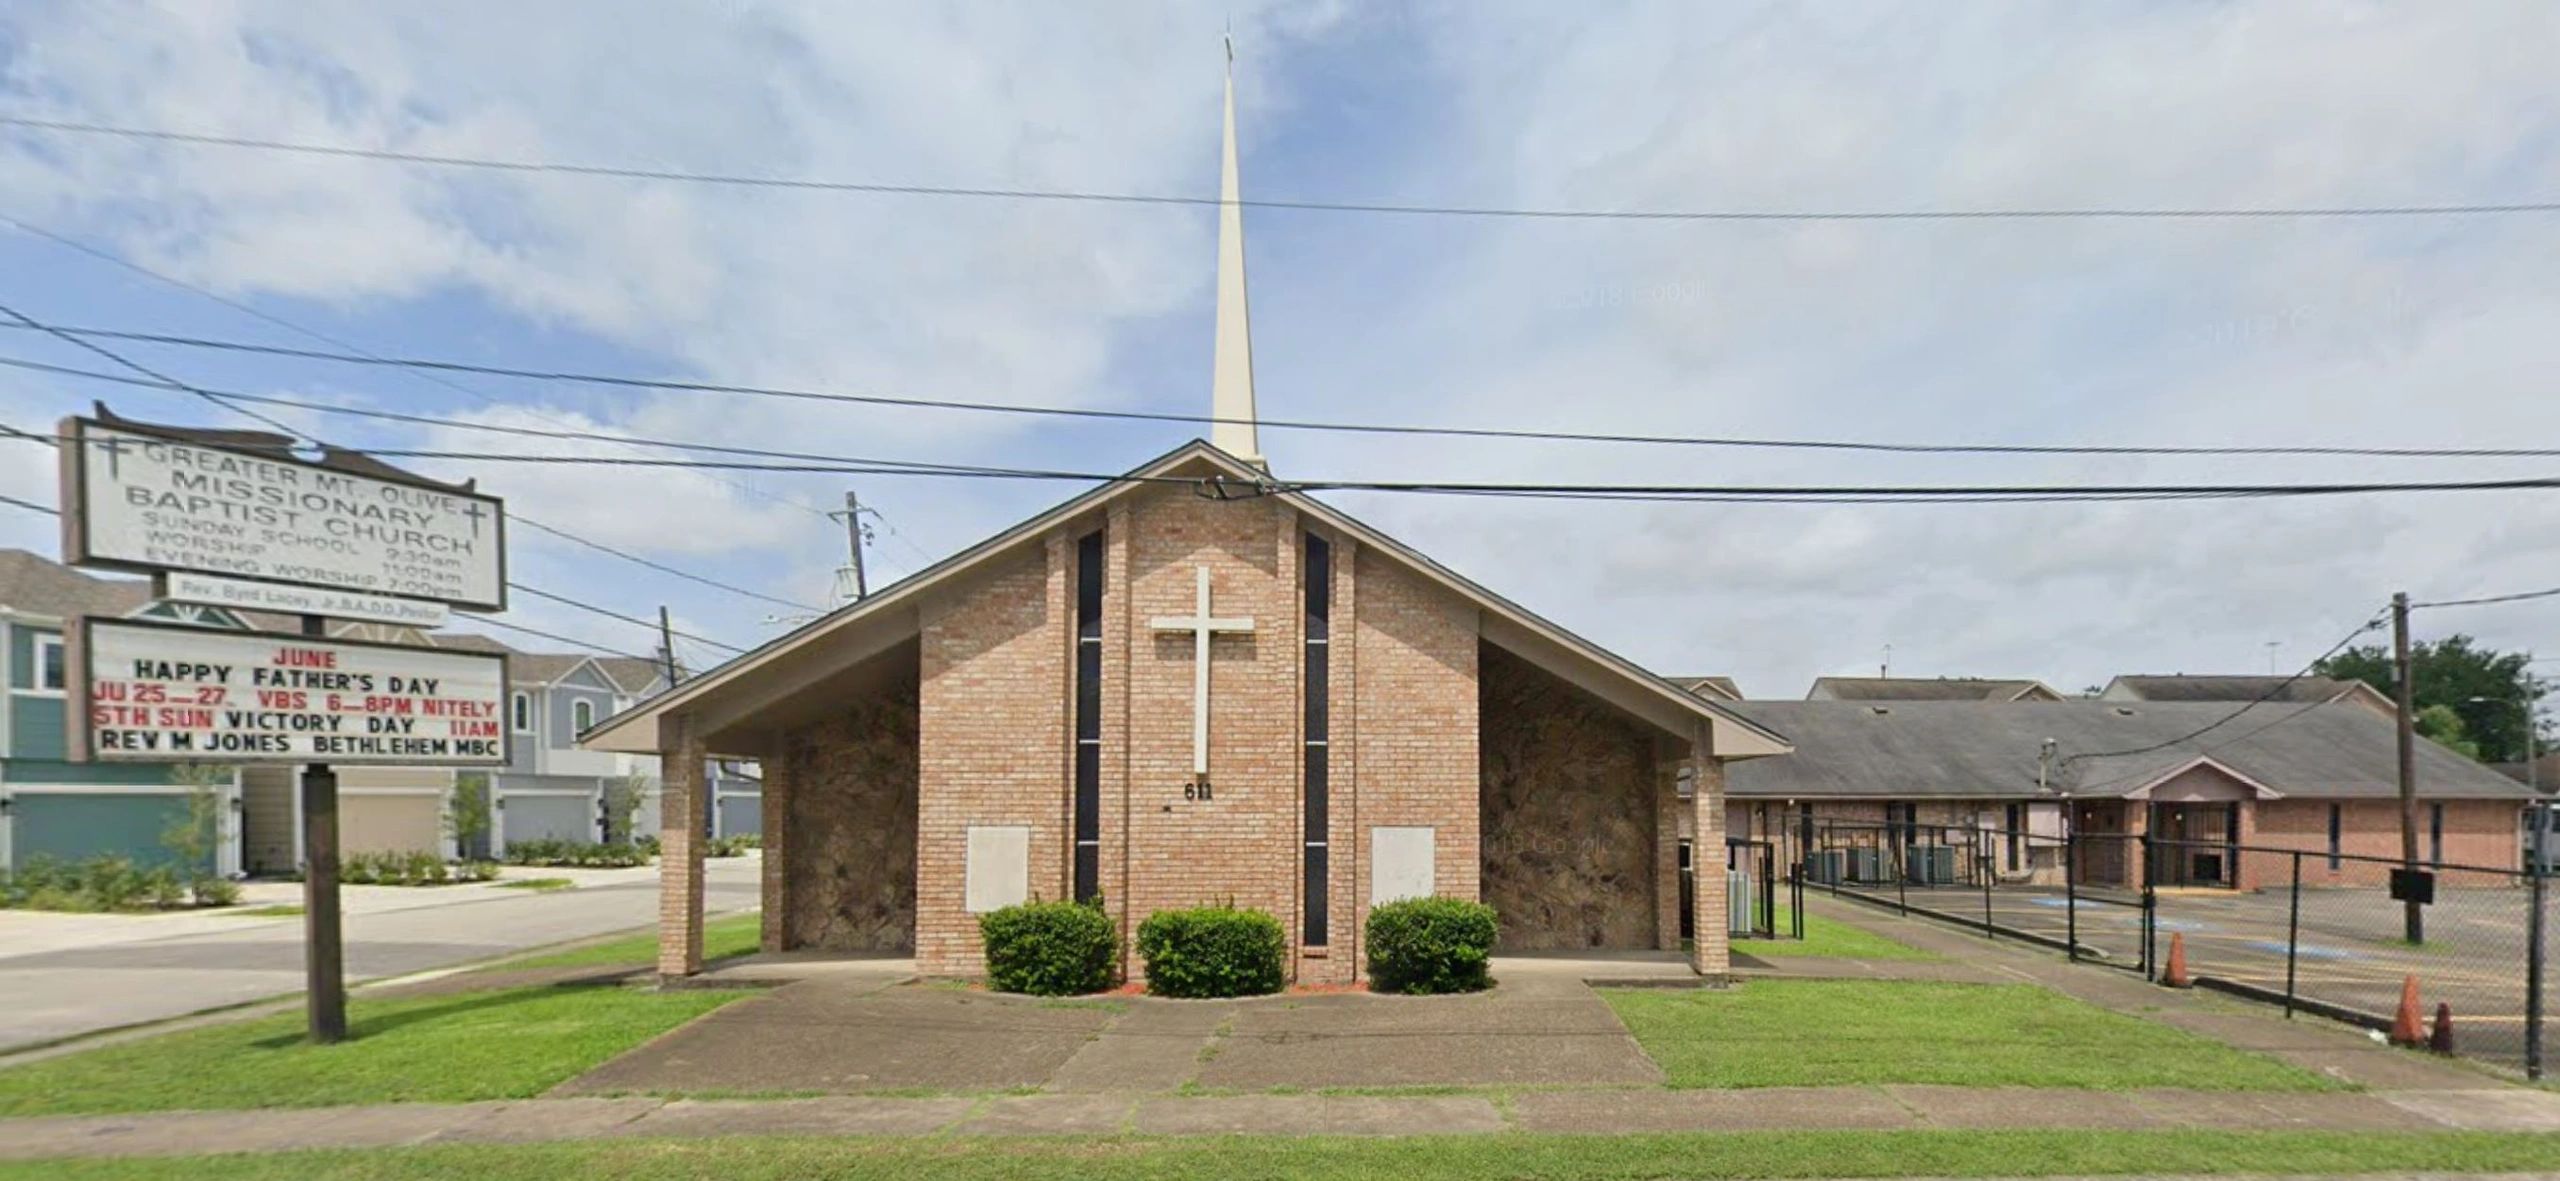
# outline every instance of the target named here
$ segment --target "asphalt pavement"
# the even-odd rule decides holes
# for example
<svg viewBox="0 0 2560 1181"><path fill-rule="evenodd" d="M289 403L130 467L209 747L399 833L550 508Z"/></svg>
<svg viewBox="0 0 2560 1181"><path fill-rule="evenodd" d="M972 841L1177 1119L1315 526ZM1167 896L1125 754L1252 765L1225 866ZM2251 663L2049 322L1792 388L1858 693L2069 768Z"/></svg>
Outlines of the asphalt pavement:
<svg viewBox="0 0 2560 1181"><path fill-rule="evenodd" d="M303 927L300 917L263 918L205 913L173 916L52 916L0 911L0 1044L0 1053L99 1031L299 993L304 984ZM572 871L558 874L583 879L574 889L544 892L473 886L405 888L398 906L350 906L343 919L347 979L355 983L459 966L533 948L651 926L657 913L657 871L649 867L618 872ZM759 860L749 857L711 860L706 866L706 909L715 913L751 908L759 902Z"/></svg>

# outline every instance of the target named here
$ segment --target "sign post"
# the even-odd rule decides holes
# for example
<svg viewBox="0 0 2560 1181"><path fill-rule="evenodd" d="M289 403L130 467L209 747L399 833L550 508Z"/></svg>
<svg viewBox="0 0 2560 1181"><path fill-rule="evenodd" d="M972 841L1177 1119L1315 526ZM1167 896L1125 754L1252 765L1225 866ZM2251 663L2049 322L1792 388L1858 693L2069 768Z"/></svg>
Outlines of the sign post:
<svg viewBox="0 0 2560 1181"><path fill-rule="evenodd" d="M471 487L425 481L356 453L330 450L319 463L298 458L286 436L186 430L115 419L101 408L97 419L70 418L61 424L63 550L67 563L150 573L161 598L297 616L299 635L217 630L135 620L77 618L69 643L73 724L66 735L73 761L166 762L201 758L300 765L308 1032L315 1043L347 1037L341 910L337 766L350 763L426 766L501 765L507 759L507 675L504 655L330 638L331 617L413 628L441 627L449 610L502 611L506 605L503 504Z"/></svg>

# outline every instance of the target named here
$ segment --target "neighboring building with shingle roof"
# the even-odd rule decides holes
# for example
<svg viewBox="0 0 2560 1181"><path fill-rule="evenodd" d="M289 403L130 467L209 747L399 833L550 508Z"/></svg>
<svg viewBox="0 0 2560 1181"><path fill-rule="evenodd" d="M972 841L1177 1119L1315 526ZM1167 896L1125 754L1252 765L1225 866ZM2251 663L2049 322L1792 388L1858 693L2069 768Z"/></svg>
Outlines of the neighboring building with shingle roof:
<svg viewBox="0 0 2560 1181"><path fill-rule="evenodd" d="M1685 690L1709 699L1728 702L1744 700L1736 680L1726 676L1672 676L1665 679Z"/></svg>
<svg viewBox="0 0 2560 1181"><path fill-rule="evenodd" d="M2035 679L1848 677L1823 677L1815 679L1806 696L1807 701L1960 701L1983 702L2064 701L2063 695Z"/></svg>
<svg viewBox="0 0 2560 1181"><path fill-rule="evenodd" d="M2083 865L2083 883L2123 880L2130 838L2149 832L2198 852L2179 884L2256 886L2253 875L2283 858L2236 856L2241 846L2396 857L2399 827L2395 728L2344 693L2323 703L2263 703L2224 725L2242 706L2225 702L2161 702L2087 699L2016 703L1988 709L1971 702L1748 702L1732 707L1795 741L1792 756L1736 764L1729 772L1730 832L1781 840L1798 839L1807 823L1880 833L2021 828L2045 843L2046 861L2006 867L2022 874L2059 873L2058 842L2065 833L2122 835L2127 841L2100 842L2111 854ZM2443 864L2513 869L2520 865L2522 812L2533 795L2519 783L2449 749L2422 740L2416 755L2422 850ZM2379 879L2376 863L2305 858L2306 883L2363 885Z"/></svg>
<svg viewBox="0 0 2560 1181"><path fill-rule="evenodd" d="M2396 706L2390 697L2363 681L2319 676L2173 674L2169 675L2123 675L2113 678L2098 696L2101 700L2122 701L2246 703L2256 701L2275 703L2314 704L2346 699L2389 716L2396 716Z"/></svg>

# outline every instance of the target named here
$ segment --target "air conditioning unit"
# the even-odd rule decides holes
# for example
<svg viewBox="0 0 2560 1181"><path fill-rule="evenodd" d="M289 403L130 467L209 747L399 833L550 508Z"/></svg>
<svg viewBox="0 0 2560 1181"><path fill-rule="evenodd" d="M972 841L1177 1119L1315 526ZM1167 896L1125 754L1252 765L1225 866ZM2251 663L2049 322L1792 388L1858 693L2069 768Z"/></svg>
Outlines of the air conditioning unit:
<svg viewBox="0 0 2560 1181"><path fill-rule="evenodd" d="M1837 885L1842 881L1847 860L1846 850L1816 850L1808 856L1808 873L1812 882L1824 885Z"/></svg>
<svg viewBox="0 0 2560 1181"><path fill-rule="evenodd" d="M1845 851L1848 855L1847 880L1856 883L1877 883L1886 879L1880 850L1873 848L1858 848Z"/></svg>
<svg viewBox="0 0 2560 1181"><path fill-rule="evenodd" d="M1948 846L1913 846L1905 851L1906 880L1911 884L1924 885L1951 885L1955 877L1956 850Z"/></svg>

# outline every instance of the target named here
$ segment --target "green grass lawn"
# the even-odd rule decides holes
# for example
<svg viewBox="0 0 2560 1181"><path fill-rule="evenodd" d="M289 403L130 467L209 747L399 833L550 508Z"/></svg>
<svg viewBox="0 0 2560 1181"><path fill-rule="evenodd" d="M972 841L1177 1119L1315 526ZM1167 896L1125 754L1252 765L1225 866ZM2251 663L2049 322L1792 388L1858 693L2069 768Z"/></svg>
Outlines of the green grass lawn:
<svg viewBox="0 0 2560 1181"><path fill-rule="evenodd" d="M552 877L504 879L495 883L496 887L541 892L549 892L573 888L575 884L571 879Z"/></svg>
<svg viewBox="0 0 2560 1181"><path fill-rule="evenodd" d="M1892 960L1939 960L1943 957L1838 921L1811 914L1805 914L1803 939L1737 939L1730 944L1733 951L1758 957L1805 957Z"/></svg>
<svg viewBox="0 0 2560 1181"><path fill-rule="evenodd" d="M747 994L734 991L691 990L662 993L606 987L559 987L350 1002L352 1039L331 1047L305 1044L301 1012L208 1026L118 1044L0 1070L0 1117L199 1108L301 1107L393 1102L452 1102L534 1096L656 1035Z"/></svg>
<svg viewBox="0 0 2560 1181"><path fill-rule="evenodd" d="M511 969L526 968L584 966L644 965L654 962L659 948L654 932L635 935L574 949L507 961L497 966ZM749 913L709 920L704 927L704 956L708 960L748 954L759 950L761 921L757 914Z"/></svg>
<svg viewBox="0 0 2560 1181"><path fill-rule="evenodd" d="M867 1137L574 1142L532 1145L458 1145L261 1155L0 1162L0 1181L439 1181L462 1176L487 1181L611 1177L619 1181L765 1181L897 1179L930 1175L938 1181L1122 1181L1174 1177L1251 1181L1394 1179L1400 1181L1474 1181L1481 1178L1535 1178L1546 1181L1859 1177L2277 1173L2339 1175L2391 1171L2455 1173L2541 1170L2560 1157L2560 1136L2468 1133L1913 1131L1909 1132L1786 1132L1613 1136L1506 1134L1409 1137L987 1138L890 1139Z"/></svg>
<svg viewBox="0 0 2560 1181"><path fill-rule="evenodd" d="M1759 980L1726 990L1603 990L1603 997L1676 1088L1897 1083L2114 1089L2181 1087L2221 1090L2312 1090L2336 1085L2315 1074L2163 1025L2105 1010L2033 985L1854 980Z"/></svg>
<svg viewBox="0 0 2560 1181"><path fill-rule="evenodd" d="M264 918L298 916L304 914L304 907L298 904L275 904L248 908L234 908L216 912L229 917L255 917Z"/></svg>

